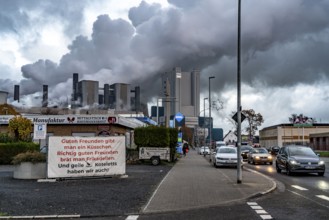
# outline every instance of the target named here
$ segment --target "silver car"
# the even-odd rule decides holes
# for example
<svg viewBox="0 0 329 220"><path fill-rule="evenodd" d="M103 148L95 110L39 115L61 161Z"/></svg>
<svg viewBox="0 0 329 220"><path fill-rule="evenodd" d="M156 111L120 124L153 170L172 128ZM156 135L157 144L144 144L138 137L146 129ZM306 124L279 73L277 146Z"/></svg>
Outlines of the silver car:
<svg viewBox="0 0 329 220"><path fill-rule="evenodd" d="M210 154L210 150L208 146L204 146L200 147L200 149L199 154L202 155L204 154L209 155Z"/></svg>
<svg viewBox="0 0 329 220"><path fill-rule="evenodd" d="M238 161L237 148L235 147L227 146L224 146L217 148L216 153L215 151L212 155L212 161L214 166L217 167L222 166L237 167ZM241 160L241 165L243 165L242 157L240 155L239 159Z"/></svg>

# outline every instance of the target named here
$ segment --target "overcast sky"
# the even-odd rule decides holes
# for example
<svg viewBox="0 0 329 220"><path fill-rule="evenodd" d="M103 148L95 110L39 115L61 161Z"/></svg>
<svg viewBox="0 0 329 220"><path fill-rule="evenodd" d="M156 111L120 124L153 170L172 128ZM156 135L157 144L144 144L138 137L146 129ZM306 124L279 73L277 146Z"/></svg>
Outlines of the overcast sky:
<svg viewBox="0 0 329 220"><path fill-rule="evenodd" d="M69 99L72 92L72 73L78 72L80 79L98 80L101 84L128 83L134 86L141 86L143 101L156 104L155 97L161 93L159 74L178 66L187 72L197 67L201 72L201 111L203 107L203 97L208 97L208 76L216 76L212 81L213 99L223 102L224 109L212 111L214 126L224 128L224 134L234 127L229 121L231 112L237 109L236 72L237 34L237 0L157 0L127 0L123 1L113 0L0 0L0 90L9 92L12 104L14 84L20 84L22 105L41 105L40 100L35 98L40 96L43 84L49 85L49 100L56 102ZM241 72L242 80L242 109L252 109L263 115L265 121L261 128L287 122L292 113L301 114L315 118L318 122L329 123L328 105L329 93L329 0L242 0L242 24L241 28L242 54Z"/></svg>

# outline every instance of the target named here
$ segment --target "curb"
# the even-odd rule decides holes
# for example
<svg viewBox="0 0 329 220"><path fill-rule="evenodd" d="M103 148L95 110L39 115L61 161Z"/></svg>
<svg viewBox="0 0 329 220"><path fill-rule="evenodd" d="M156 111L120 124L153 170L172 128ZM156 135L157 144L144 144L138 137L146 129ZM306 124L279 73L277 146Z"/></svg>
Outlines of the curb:
<svg viewBox="0 0 329 220"><path fill-rule="evenodd" d="M34 216L0 216L0 219L51 219L58 218L56 219L67 218L79 218L82 216L78 215L38 215Z"/></svg>
<svg viewBox="0 0 329 220"><path fill-rule="evenodd" d="M253 195L247 198L254 198L259 197L274 191L277 187L276 181L272 178L271 178L266 175L254 170L247 168L244 167L244 169L262 176L263 177L267 179L272 182L273 186L269 189L265 191L257 193Z"/></svg>

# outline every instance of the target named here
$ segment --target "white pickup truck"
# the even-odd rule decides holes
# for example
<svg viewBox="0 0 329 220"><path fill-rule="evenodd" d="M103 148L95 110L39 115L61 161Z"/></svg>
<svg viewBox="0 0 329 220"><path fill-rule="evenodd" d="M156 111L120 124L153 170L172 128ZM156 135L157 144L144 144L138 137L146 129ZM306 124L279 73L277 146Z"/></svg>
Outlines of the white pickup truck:
<svg viewBox="0 0 329 220"><path fill-rule="evenodd" d="M170 162L170 148L164 148L146 147L140 147L139 150L139 159L142 160L151 160L151 161L153 165L157 165L160 164L160 161L163 160Z"/></svg>

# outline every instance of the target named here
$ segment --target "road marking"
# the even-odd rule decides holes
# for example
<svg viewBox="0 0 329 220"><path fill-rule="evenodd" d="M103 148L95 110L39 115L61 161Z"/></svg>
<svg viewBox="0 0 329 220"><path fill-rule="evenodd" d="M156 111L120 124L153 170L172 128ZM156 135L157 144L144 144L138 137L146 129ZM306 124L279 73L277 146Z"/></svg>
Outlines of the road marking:
<svg viewBox="0 0 329 220"><path fill-rule="evenodd" d="M315 195L318 197L325 200L329 201L329 197L328 197L324 195Z"/></svg>
<svg viewBox="0 0 329 220"><path fill-rule="evenodd" d="M262 209L262 207L257 205L255 206L249 206L253 209L259 209L257 210Z"/></svg>
<svg viewBox="0 0 329 220"><path fill-rule="evenodd" d="M271 215L270 215L260 206L255 202L247 202L247 203L261 218L265 220L269 219L273 219Z"/></svg>
<svg viewBox="0 0 329 220"><path fill-rule="evenodd" d="M303 191L307 190L308 190L308 189L301 187L297 185L290 185L293 187L300 190L305 190Z"/></svg>
<svg viewBox="0 0 329 220"><path fill-rule="evenodd" d="M272 215L260 215L261 218L265 220L266 219L274 219L270 216Z"/></svg>
<svg viewBox="0 0 329 220"><path fill-rule="evenodd" d="M139 216L140 215L131 215L127 217L126 220L137 220Z"/></svg>
<svg viewBox="0 0 329 220"><path fill-rule="evenodd" d="M264 210L255 210L257 214L269 214Z"/></svg>

